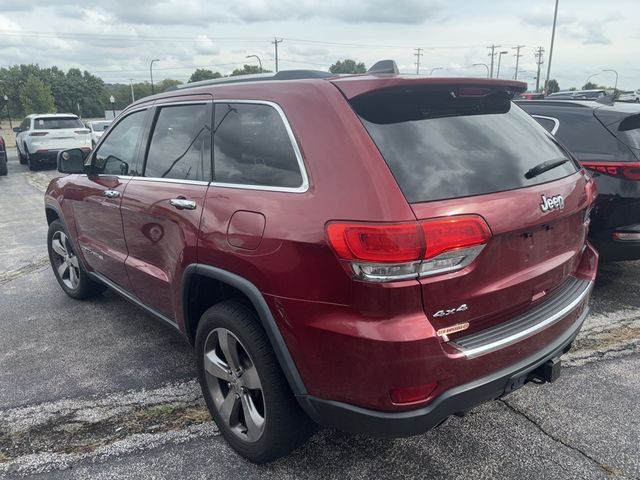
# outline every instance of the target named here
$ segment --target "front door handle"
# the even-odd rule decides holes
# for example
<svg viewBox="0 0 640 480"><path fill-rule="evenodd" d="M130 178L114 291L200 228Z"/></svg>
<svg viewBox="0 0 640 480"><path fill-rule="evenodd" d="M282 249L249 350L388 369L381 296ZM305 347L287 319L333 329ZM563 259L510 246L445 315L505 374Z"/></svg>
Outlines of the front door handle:
<svg viewBox="0 0 640 480"><path fill-rule="evenodd" d="M169 203L174 207L179 210L195 210L196 208L196 204L194 201L188 200L181 198L173 198L175 199L170 199Z"/></svg>
<svg viewBox="0 0 640 480"><path fill-rule="evenodd" d="M108 198L116 198L120 197L120 192L115 190L105 190L104 192L103 190L103 195Z"/></svg>

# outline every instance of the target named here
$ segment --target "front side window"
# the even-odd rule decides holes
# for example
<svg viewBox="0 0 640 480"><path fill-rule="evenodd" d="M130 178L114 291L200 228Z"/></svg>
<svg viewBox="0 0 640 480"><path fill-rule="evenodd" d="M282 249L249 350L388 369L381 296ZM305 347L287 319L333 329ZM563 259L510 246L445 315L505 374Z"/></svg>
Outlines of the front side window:
<svg viewBox="0 0 640 480"><path fill-rule="evenodd" d="M282 118L274 108L268 105L260 104L228 103L216 103L215 108L214 133L214 181L221 183L275 187L297 188L302 186L303 180L294 148Z"/></svg>
<svg viewBox="0 0 640 480"><path fill-rule="evenodd" d="M155 124L147 157L144 176L148 177L203 181L211 181L211 119L210 108L208 104L194 104L190 105L170 106L161 108Z"/></svg>
<svg viewBox="0 0 640 480"><path fill-rule="evenodd" d="M146 109L132 113L123 119L111 129L107 137L102 143L94 155L93 168L95 173L115 175L128 175L135 160L139 140L144 128Z"/></svg>

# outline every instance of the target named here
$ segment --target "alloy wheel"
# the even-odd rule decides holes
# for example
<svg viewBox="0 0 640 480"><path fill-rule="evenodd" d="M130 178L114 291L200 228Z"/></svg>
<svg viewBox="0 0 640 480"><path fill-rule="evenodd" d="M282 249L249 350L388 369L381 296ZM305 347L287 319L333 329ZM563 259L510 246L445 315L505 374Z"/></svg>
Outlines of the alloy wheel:
<svg viewBox="0 0 640 480"><path fill-rule="evenodd" d="M264 432L266 416L264 397L261 381L255 365L242 343L232 332L224 328L215 328L208 336L205 342L204 355L204 367L206 374L206 382L215 406L226 427L238 437L244 441L252 443L258 441Z"/></svg>
<svg viewBox="0 0 640 480"><path fill-rule="evenodd" d="M64 232L59 230L54 233L52 237L52 241L51 245L53 253L54 266L61 281L70 289L74 290L78 287L80 280L80 271L78 258L73 251L67 236Z"/></svg>

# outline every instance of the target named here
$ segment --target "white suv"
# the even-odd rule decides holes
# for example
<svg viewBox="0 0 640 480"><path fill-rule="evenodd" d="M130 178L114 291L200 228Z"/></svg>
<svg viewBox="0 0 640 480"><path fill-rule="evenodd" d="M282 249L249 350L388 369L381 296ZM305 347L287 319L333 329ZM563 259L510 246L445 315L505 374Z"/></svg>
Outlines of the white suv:
<svg viewBox="0 0 640 480"><path fill-rule="evenodd" d="M626 91L621 93L618 99L619 101L628 102L633 102L640 103L640 90L636 90L634 91Z"/></svg>
<svg viewBox="0 0 640 480"><path fill-rule="evenodd" d="M47 163L56 164L58 151L73 148L79 148L87 152L91 150L91 141L90 130L86 128L77 116L72 114L31 114L25 118L19 127L14 128L16 134L16 146L21 164L27 164L31 170L35 170L39 166Z"/></svg>

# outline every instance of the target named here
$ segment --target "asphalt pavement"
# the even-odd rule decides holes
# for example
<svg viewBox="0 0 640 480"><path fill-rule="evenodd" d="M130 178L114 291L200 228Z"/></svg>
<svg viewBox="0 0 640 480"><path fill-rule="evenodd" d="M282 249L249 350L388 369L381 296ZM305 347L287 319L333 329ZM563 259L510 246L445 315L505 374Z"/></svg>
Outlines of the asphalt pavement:
<svg viewBox="0 0 640 480"><path fill-rule="evenodd" d="M227 446L208 416L195 378L195 365L189 345L175 332L110 292L83 303L64 296L48 266L42 192L56 171L30 172L18 163L14 150L10 149L9 176L0 178L0 347L0 477L61 479L154 478L338 479L393 478L537 478L640 478L640 262L603 265L592 298L592 311L571 353L563 360L565 367L558 382L540 386L528 385L501 400L477 408L462 418L454 417L435 430L414 438L385 440L321 429L308 443L288 457L267 466L252 466Z"/></svg>

